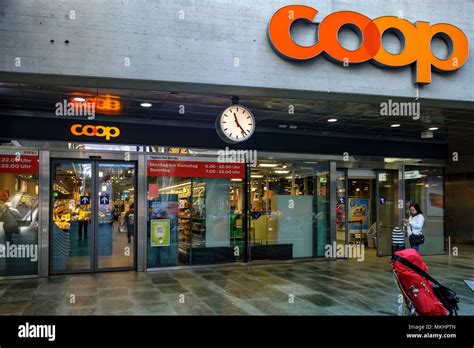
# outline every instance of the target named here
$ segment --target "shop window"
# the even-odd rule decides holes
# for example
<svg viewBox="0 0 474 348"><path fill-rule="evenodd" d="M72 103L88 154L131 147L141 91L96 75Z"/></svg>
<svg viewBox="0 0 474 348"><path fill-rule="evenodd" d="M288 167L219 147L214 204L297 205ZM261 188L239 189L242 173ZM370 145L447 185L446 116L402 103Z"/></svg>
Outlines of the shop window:
<svg viewBox="0 0 474 348"><path fill-rule="evenodd" d="M250 180L251 224L250 233L251 259L286 259L324 256L324 248L329 242L330 237L329 216L329 172L328 165L311 162L260 160L256 168L252 168Z"/></svg>
<svg viewBox="0 0 474 348"><path fill-rule="evenodd" d="M231 178L232 174L227 171L218 172L213 169L207 173L202 171L197 167L205 167L207 162L202 161L196 167L188 166L194 169L186 172L191 176L183 176L183 170L179 169L165 176L159 172L148 170L148 254L147 267L151 268L167 266L221 263L238 261L242 260L244 244L242 212L242 178ZM160 159L150 159L148 165L152 166L151 161L161 168L175 163ZM243 163L239 168L239 176L243 175ZM193 162L194 158L189 158L182 163ZM213 160L209 160L209 166L214 168ZM183 164L182 168L186 168L189 164Z"/></svg>
<svg viewBox="0 0 474 348"><path fill-rule="evenodd" d="M0 150L0 277L9 276L36 275L38 268L38 216L39 212L38 203L38 159L36 151L31 151L26 155L24 151L8 150Z"/></svg>

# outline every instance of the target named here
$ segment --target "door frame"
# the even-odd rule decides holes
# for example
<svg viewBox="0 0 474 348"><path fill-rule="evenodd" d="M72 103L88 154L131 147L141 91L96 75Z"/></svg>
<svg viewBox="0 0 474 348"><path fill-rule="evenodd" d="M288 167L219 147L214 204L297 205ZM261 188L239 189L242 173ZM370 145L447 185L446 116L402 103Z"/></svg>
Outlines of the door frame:
<svg viewBox="0 0 474 348"><path fill-rule="evenodd" d="M89 158L82 156L75 157L71 156L64 157L51 155L49 164L50 168L49 187L49 210L48 217L49 221L48 246L49 250L48 255L48 271L49 275L73 274L94 273L137 270L137 252L138 248L137 233L138 199L137 195L138 189L138 160L132 160L128 161L117 159L102 158L102 156L96 156L90 155ZM90 242L90 267L82 269L62 271L52 271L52 233L54 226L54 222L51 215L54 207L53 190L52 190L55 171L54 170L54 164L68 161L76 163L91 163L91 202L93 202L91 212L92 216L95 217L92 221L89 232ZM129 267L103 268L98 268L98 262L99 256L98 252L99 240L97 232L98 230L98 180L98 167L99 163L119 164L124 163L133 164L135 172L134 185L135 192L134 195L134 216L133 251L133 265Z"/></svg>
<svg viewBox="0 0 474 348"><path fill-rule="evenodd" d="M398 191L393 192L393 206L392 215L393 221L397 222L397 214L396 210L404 210L403 209L398 209L398 202L401 196L400 192L401 188L401 181L400 174L400 170L396 169L375 169L376 174L375 185L375 196L376 224L377 256L391 256L391 251L387 253L383 253L380 249L380 238L382 225L381 227L380 222L380 191L379 174L381 173L392 172L391 186ZM401 217L400 219L401 214L398 214L398 225L400 225ZM398 182L396 186L396 178Z"/></svg>
<svg viewBox="0 0 474 348"><path fill-rule="evenodd" d="M344 236L344 248L349 242L349 231L348 214L349 210L348 205L348 184L349 180L348 173L348 169L346 168L337 167L336 170L336 180L338 180L337 173L339 172L343 173L344 177L344 209L345 219L344 223L345 227ZM334 188L335 191L336 189L336 204L338 204L337 197L337 181L336 184ZM336 229L335 234L336 232L336 237L335 241L337 246L337 226L336 224ZM341 257L336 257L339 259L348 259L346 258L348 257L345 256ZM335 215L336 217L336 212Z"/></svg>

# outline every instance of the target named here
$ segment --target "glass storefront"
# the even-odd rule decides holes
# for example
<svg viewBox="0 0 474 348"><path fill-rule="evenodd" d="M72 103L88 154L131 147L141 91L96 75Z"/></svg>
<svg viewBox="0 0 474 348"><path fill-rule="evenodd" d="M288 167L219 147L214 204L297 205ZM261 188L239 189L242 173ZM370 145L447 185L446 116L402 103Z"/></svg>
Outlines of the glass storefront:
<svg viewBox="0 0 474 348"><path fill-rule="evenodd" d="M37 151L11 150L0 150L0 277L7 276L13 276L36 275L38 271L38 228L39 206L38 193L39 189L38 174L38 156Z"/></svg>
<svg viewBox="0 0 474 348"><path fill-rule="evenodd" d="M251 212L250 235L250 256L251 260L268 259L284 259L318 257L324 256L325 246L330 243L329 206L330 191L329 186L329 164L309 161L275 160L259 160L257 167L251 169L250 181L250 200Z"/></svg>
<svg viewBox="0 0 474 348"><path fill-rule="evenodd" d="M408 204L419 203L426 219L425 230L426 241L420 251L425 254L444 253L444 192L443 168L432 166L405 166L403 186L400 182L401 170L350 170L341 168L335 171L334 187L330 187L330 161L318 161L284 157L261 157L254 167L240 162L221 163L214 155L155 155L144 153L145 165L137 168L137 162L95 159L51 158L49 214L49 272L53 274L128 269L137 269L137 246L142 248L143 270L173 266L200 265L262 260L277 260L325 257L325 246L331 245L331 190L335 190L335 240L338 245L363 242L368 248L376 248L379 256L390 255L391 230L408 214ZM39 177L38 150L24 155L23 159L29 166L16 163L17 150L3 150L0 155L0 276L38 275ZM137 224L143 226L143 239L137 239ZM405 211L400 205L402 186L405 194ZM137 190L138 181L142 180L142 195Z"/></svg>

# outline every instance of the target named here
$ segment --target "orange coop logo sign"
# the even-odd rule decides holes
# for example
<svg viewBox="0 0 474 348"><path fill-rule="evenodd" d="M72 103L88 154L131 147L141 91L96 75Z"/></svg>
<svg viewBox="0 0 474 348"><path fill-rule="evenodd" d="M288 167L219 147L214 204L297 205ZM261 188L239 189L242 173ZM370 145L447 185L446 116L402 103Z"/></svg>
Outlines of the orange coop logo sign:
<svg viewBox="0 0 474 348"><path fill-rule="evenodd" d="M120 134L120 129L116 127L103 126L74 124L70 129L71 133L76 136L86 136L93 137L91 136L101 137L105 137L106 140L110 140L112 138L118 137Z"/></svg>
<svg viewBox="0 0 474 348"><path fill-rule="evenodd" d="M347 11L336 12L325 17L319 25L318 34L318 42L310 46L302 46L294 42L291 36L290 29L295 21L304 20L312 22L318 13L316 9L303 5L289 5L278 10L271 19L268 28L268 37L272 47L282 57L290 60L303 61L311 59L323 53L339 63L362 63L372 60L385 67L399 67L416 64L416 83L425 84L431 83L431 71L455 71L464 65L468 57L469 51L467 38L463 31L452 25L444 23L432 25L428 22L418 21L414 24L405 19L393 16L383 16L373 20L357 12ZM356 28L360 33L362 43L357 50L347 50L339 43L338 34L341 28L346 24ZM404 46L400 53L392 54L385 50L382 43L382 35L388 30L394 31L399 37ZM431 41L436 36L441 37L447 44L451 55L446 59L438 59L431 50Z"/></svg>

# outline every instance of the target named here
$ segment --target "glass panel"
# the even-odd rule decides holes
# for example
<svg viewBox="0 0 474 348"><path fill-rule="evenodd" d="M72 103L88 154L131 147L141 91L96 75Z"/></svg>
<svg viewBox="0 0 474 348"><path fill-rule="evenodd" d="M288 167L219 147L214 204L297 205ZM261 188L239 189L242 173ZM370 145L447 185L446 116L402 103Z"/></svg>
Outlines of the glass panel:
<svg viewBox="0 0 474 348"><path fill-rule="evenodd" d="M250 233L251 255L252 260L261 259L281 259L324 256L326 245L330 242L329 223L329 172L327 164L320 164L316 162L261 160L256 168L252 168L250 181L251 195L251 229Z"/></svg>
<svg viewBox="0 0 474 348"><path fill-rule="evenodd" d="M242 204L238 201L241 195L241 189L238 184L231 190L230 179L226 178L198 178L193 180L192 213L192 226L193 264L201 264L231 262L240 259L243 251L242 220L241 214L232 206L231 199L238 206Z"/></svg>
<svg viewBox="0 0 474 348"><path fill-rule="evenodd" d="M32 275L37 274L37 269L38 249L37 245L38 239L38 177L37 173L26 174L5 172L0 171L0 277L7 276ZM14 157L14 154L10 157L3 155L0 159L0 167ZM20 248L25 251L20 258L15 256L10 252L20 250Z"/></svg>
<svg viewBox="0 0 474 348"><path fill-rule="evenodd" d="M378 200L377 204L378 210L378 217L379 223L378 228L379 232L378 239L378 255L391 255L392 251L391 245L392 237L392 230L397 226L399 226L399 211L397 203L398 197L398 172L394 171L377 172L378 188L379 189L378 196Z"/></svg>
<svg viewBox="0 0 474 348"><path fill-rule="evenodd" d="M373 202L375 198L373 193L374 191L373 187L375 183L373 179L363 178L349 178L348 183L348 218L348 242L360 244L366 243L374 246L375 242L375 230L376 232L375 221L374 206Z"/></svg>
<svg viewBox="0 0 474 348"><path fill-rule="evenodd" d="M245 244L244 228L243 211L244 196L243 185L242 179L230 179L230 232L231 246L234 252L235 261L242 261L244 252Z"/></svg>
<svg viewBox="0 0 474 348"><path fill-rule="evenodd" d="M405 169L405 185L406 201L405 218L409 218L409 213L408 208L410 204L419 203L425 219L425 224L423 232L425 236L425 243L419 246L421 254L437 254L444 253L444 177L442 168L430 167L407 167Z"/></svg>
<svg viewBox="0 0 474 348"><path fill-rule="evenodd" d="M148 176L148 204L149 208L148 237L148 268L189 264L208 264L224 262L231 262L242 259L244 243L242 215L242 180L237 179L233 180L221 178L189 178ZM162 244L153 242L153 236L158 228L161 232L163 223L167 230L169 225L169 242Z"/></svg>
<svg viewBox="0 0 474 348"><path fill-rule="evenodd" d="M52 272L60 272L78 270L87 270L91 268L91 247L92 243L91 212L92 202L91 198L92 188L92 164L77 162L65 161L53 163L52 192L52 203L53 207L52 214L52 218L53 224L51 232L51 268Z"/></svg>
<svg viewBox="0 0 474 348"><path fill-rule="evenodd" d="M336 200L337 198L336 207L336 237L337 245L345 245L346 241L346 199L347 201L346 192L346 176L345 171L336 171Z"/></svg>
<svg viewBox="0 0 474 348"><path fill-rule="evenodd" d="M182 264L189 264L190 243L189 242L190 216L190 205L191 179L185 178L148 176L148 244L147 242L148 254L147 267L152 268L166 266L174 266Z"/></svg>
<svg viewBox="0 0 474 348"><path fill-rule="evenodd" d="M135 203L135 167L133 163L99 163L97 168L98 174L98 179L97 184L98 190L97 194L98 214L98 231L97 235L98 241L98 268L115 268L134 267L135 220L136 222Z"/></svg>

